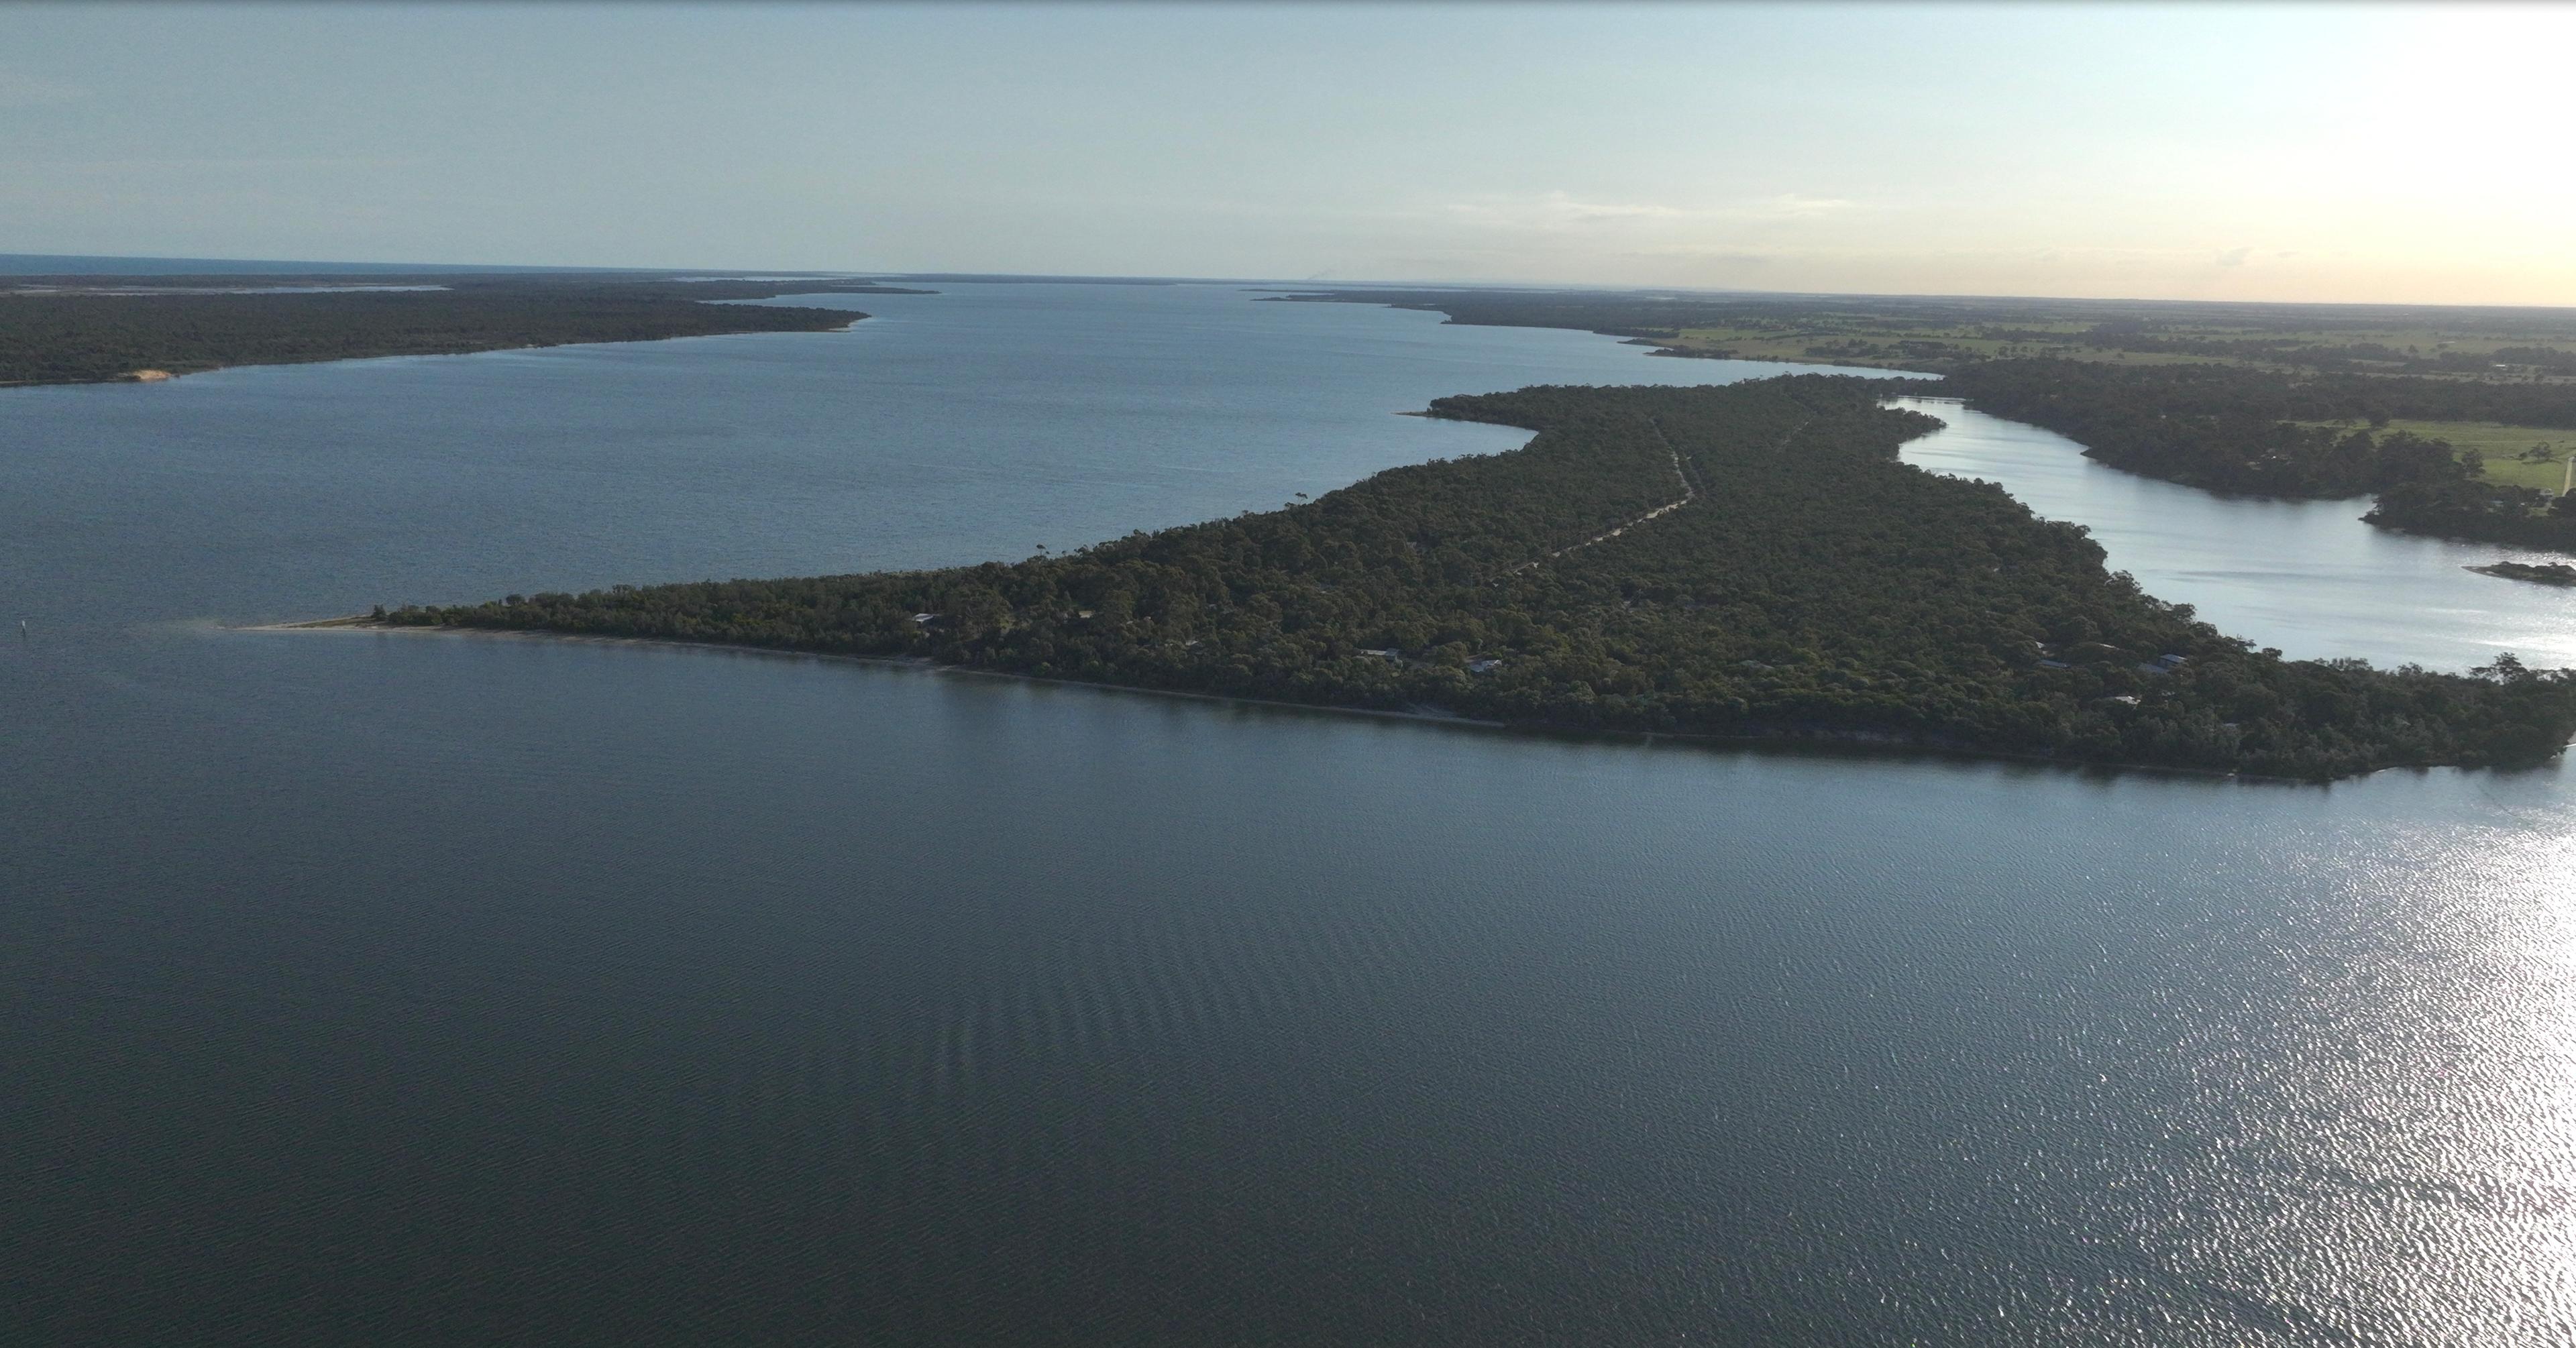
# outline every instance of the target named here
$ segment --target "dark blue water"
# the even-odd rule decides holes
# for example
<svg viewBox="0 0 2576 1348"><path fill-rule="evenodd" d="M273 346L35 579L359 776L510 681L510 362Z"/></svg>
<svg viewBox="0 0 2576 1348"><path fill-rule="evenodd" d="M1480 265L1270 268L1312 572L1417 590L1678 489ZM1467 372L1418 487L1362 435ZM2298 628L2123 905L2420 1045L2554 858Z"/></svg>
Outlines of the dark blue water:
<svg viewBox="0 0 2576 1348"><path fill-rule="evenodd" d="M34 635L1 653L0 1306L15 1339L47 1343L2563 1342L2576 1323L2576 933L2561 775L2394 774L2324 790L1892 759L1762 755L1555 741L725 652L438 636L232 633L215 624L555 586L1002 557L1316 491L1393 461L1509 447L1511 433L1386 416L1443 391L1737 373L1572 334L1460 328L1392 310L1248 303L1217 289L966 287L947 297L873 297L856 331L274 370L0 397L5 597Z"/></svg>

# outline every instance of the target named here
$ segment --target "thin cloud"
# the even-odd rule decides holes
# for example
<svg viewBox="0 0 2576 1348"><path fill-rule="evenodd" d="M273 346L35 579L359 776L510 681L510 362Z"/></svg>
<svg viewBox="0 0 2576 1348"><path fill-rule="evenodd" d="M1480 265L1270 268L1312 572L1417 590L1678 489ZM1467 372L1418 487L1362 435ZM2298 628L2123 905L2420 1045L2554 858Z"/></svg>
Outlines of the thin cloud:
<svg viewBox="0 0 2576 1348"><path fill-rule="evenodd" d="M1736 208L1738 218L1799 218L1835 214L1857 209L1860 204L1846 199L1807 196L1791 193L1763 199L1746 207Z"/></svg>
<svg viewBox="0 0 2576 1348"><path fill-rule="evenodd" d="M1848 199L1788 193L1710 205L1675 205L1663 202L1586 200L1559 190L1525 197L1496 196L1446 203L1444 213L1457 222L1487 227L1529 230L1570 230L1611 226L1721 224L1815 218L1856 210L1859 204Z"/></svg>
<svg viewBox="0 0 2576 1348"><path fill-rule="evenodd" d="M1524 229L1557 229L1623 222L1676 218L1681 213L1670 207L1649 203L1585 201L1558 190L1535 197L1509 198L1502 197L1447 203L1445 213L1463 222L1482 226Z"/></svg>
<svg viewBox="0 0 2576 1348"><path fill-rule="evenodd" d="M1713 264L1746 267L1761 267L1770 265L1779 259L1777 254L1715 248L1670 247L1666 248L1630 251L1617 255L1626 259L1660 261L1674 260L1700 264Z"/></svg>

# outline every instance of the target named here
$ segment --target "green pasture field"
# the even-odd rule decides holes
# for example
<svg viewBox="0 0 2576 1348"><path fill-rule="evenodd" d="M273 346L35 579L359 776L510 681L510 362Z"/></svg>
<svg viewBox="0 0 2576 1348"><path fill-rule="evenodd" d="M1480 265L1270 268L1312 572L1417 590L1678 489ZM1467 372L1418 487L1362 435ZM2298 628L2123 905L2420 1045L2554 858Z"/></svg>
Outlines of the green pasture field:
<svg viewBox="0 0 2576 1348"><path fill-rule="evenodd" d="M2459 450L2476 450L2483 457L2483 475L2488 481L2536 488L2556 495L2565 483L2565 458L2576 451L2576 431L2560 428L2519 427L2492 422L2401 420L2392 420L2385 430L2407 432L2429 439L2446 440ZM2547 446L2552 456L2545 462L2525 461L2516 457L2536 446ZM2363 423L2348 421L2322 424L2357 429Z"/></svg>
<svg viewBox="0 0 2576 1348"><path fill-rule="evenodd" d="M1659 343L1686 352L1729 352L1742 359L1904 367L1907 359L1895 344L1910 340L1935 341L1990 358L2054 356L2083 360L2141 364L2208 363L2221 358L2198 355L2110 351L2076 344L2000 339L1978 336L1973 328L1931 328L1817 327L1789 329L1775 327L1719 328L1683 328ZM1807 348L1859 340L1885 349L1866 356L1810 355ZM2064 325L2070 340L2082 328Z"/></svg>

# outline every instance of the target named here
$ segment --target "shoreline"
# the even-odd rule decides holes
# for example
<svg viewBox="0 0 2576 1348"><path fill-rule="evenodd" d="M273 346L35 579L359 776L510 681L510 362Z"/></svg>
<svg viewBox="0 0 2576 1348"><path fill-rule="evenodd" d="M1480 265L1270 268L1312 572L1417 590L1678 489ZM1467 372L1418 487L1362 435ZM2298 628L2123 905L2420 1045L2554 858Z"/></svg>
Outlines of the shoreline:
<svg viewBox="0 0 2576 1348"><path fill-rule="evenodd" d="M168 285L140 294L85 283L119 279L64 275L42 290L0 284L0 389L123 383L163 384L195 374L265 365L313 365L408 356L461 356L568 346L604 346L685 338L790 333L845 333L871 316L862 309L833 302L851 296L916 292L853 278L819 277L757 282L707 278L704 283L653 273L596 276L553 273L442 275L421 276L432 284L360 287L418 293L349 293L347 289L298 284L259 287Z"/></svg>
<svg viewBox="0 0 2576 1348"><path fill-rule="evenodd" d="M849 333L872 314L859 314L838 327L797 329L755 329L702 333L674 333L639 337L590 339L497 346L474 346L438 351L397 351L366 354L324 356L307 359L254 360L176 370L150 368L91 378L23 380L0 380L0 390L13 389L92 387L107 385L153 385L174 383L192 376L230 370L404 359L438 359L583 346L622 346L657 342L782 334L826 335Z"/></svg>
<svg viewBox="0 0 2576 1348"><path fill-rule="evenodd" d="M1605 740L1650 747L1660 741L1711 748L1875 758L1912 758L2013 765L2101 775L2134 774L2263 785L2331 787L2337 780L2361 780L2390 771L2475 770L2447 764L2395 764L2348 778L2319 780L2148 764L2084 761L1920 743L1865 732L1753 735L1642 731L1501 721L1445 714L1290 701L1092 681L940 663L927 657L876 656L668 638L616 636L543 630L383 624L363 614L291 622L222 626L223 632L266 634L350 633L537 641L616 647L647 647L842 663L940 676L959 676L1307 713L1401 721L1534 738Z"/></svg>

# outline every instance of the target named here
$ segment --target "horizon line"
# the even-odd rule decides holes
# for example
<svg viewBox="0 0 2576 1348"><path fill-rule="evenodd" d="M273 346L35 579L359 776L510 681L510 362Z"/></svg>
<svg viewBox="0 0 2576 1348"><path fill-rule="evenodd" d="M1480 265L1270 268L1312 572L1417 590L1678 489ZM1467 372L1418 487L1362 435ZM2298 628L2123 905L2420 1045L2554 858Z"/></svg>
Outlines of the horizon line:
<svg viewBox="0 0 2576 1348"><path fill-rule="evenodd" d="M399 262L330 259L233 258L179 255L0 252L0 276L375 275L579 274L661 276L682 275L941 281L952 283L1246 285L1314 292L1380 289L1766 298L1788 300L1919 300L2265 308L2576 312L2576 305L2345 300L2218 299L1927 291L1821 291L1559 281L1385 279L1343 280L1249 276L1182 276L1106 273L944 271L571 264ZM14 262L193 264L219 268L210 273L136 267L99 271L18 269ZM266 273L246 269L263 267L288 269Z"/></svg>

